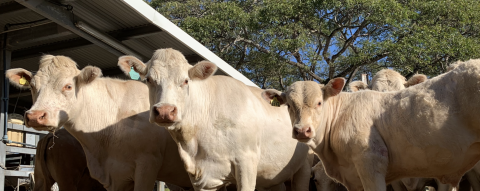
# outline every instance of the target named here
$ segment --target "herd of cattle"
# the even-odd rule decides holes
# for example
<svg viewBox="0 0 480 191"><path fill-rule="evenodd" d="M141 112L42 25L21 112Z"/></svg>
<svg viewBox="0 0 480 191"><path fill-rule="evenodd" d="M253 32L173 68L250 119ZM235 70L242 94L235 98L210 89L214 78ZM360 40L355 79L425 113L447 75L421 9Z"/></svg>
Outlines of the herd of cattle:
<svg viewBox="0 0 480 191"><path fill-rule="evenodd" d="M265 90L248 86L231 77L215 75L217 67L211 62L203 61L191 66L180 52L172 49L159 49L146 64L132 56L119 57L118 66L128 75L132 67L146 83L102 77L100 68L91 65L79 70L76 63L68 57L48 55L41 57L39 68L35 74L20 68L7 70L7 77L15 87L31 90L34 104L25 114L25 126L53 132L38 143L35 171L35 190L49 190L56 181L61 191L70 190L149 191L153 189L155 180L164 181L171 190L294 190L299 191L316 190L423 190L427 186L441 190L480 190L480 144L480 59L452 64L448 72L430 79L419 73L407 81L397 72L387 69L378 72L369 85L359 82L349 83L351 92L344 92L345 78L334 78L325 85L310 81L295 82L283 92L273 89ZM468 182L468 188L457 187L462 179ZM313 152L321 160L315 159ZM315 184L312 189L311 178Z"/></svg>

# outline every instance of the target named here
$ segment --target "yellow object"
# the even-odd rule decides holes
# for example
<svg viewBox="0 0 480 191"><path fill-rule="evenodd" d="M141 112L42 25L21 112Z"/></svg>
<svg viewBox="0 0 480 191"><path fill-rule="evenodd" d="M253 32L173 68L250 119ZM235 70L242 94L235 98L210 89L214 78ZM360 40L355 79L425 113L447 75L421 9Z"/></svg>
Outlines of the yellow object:
<svg viewBox="0 0 480 191"><path fill-rule="evenodd" d="M8 129L7 134L10 140L17 142L24 142L24 132L20 131L9 130ZM8 146L16 146L21 147L24 145L13 143L7 143Z"/></svg>
<svg viewBox="0 0 480 191"><path fill-rule="evenodd" d="M22 85L26 85L28 83L25 77L23 75L19 80L19 84Z"/></svg>
<svg viewBox="0 0 480 191"><path fill-rule="evenodd" d="M270 102L272 106L280 107L281 104L280 101L278 101L277 97L275 97L270 101L272 102Z"/></svg>

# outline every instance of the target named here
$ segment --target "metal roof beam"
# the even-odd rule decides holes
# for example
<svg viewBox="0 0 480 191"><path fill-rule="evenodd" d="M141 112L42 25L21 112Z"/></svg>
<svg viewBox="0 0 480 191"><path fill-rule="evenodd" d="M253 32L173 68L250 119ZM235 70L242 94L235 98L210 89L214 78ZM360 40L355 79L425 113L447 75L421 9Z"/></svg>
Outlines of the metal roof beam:
<svg viewBox="0 0 480 191"><path fill-rule="evenodd" d="M47 24L22 30L16 31L9 33L10 40L9 41L9 45L13 47L20 45L22 45L34 43L44 41L61 37L70 35L74 34L72 32L62 27L55 23L49 23L51 24Z"/></svg>
<svg viewBox="0 0 480 191"><path fill-rule="evenodd" d="M11 2L13 3L7 3L1 6L0 7L0 17L4 18L12 16L16 14L18 14L30 11L29 9L22 5L16 2ZM3 29L4 28L0 29L3 30Z"/></svg>
<svg viewBox="0 0 480 191"><path fill-rule="evenodd" d="M79 39L81 38L72 40L53 43L36 47L22 50L14 51L12 53L12 61L14 62L19 60L31 58L36 57L38 57L44 54L51 53L56 52L54 51L65 50L74 49L85 46L90 45L93 43L85 39Z"/></svg>
<svg viewBox="0 0 480 191"><path fill-rule="evenodd" d="M79 48L85 46L92 45L93 43L89 41L84 39L79 38L77 39L71 40L52 43L44 45L31 48L14 51L12 53L12 61L16 61L29 58L41 56L42 54L49 53L53 53L56 51ZM141 27L124 30L113 31L106 33L120 41L125 40L144 37L150 35L158 34L159 32L163 32L159 28L153 25L146 25ZM42 38L48 38L46 36ZM31 40L35 40L35 38Z"/></svg>
<svg viewBox="0 0 480 191"><path fill-rule="evenodd" d="M56 5L44 0L15 0L19 3L41 15L56 23L78 35L83 38L104 49L116 56L121 56L125 54L118 50L96 38L76 27L72 17L72 13L68 11L63 7ZM75 19L80 21L83 20L76 15Z"/></svg>
<svg viewBox="0 0 480 191"><path fill-rule="evenodd" d="M122 41L141 38L153 35L163 32L161 29L154 25L150 24L147 25L135 28L128 29L109 32L108 33L108 34L120 41Z"/></svg>

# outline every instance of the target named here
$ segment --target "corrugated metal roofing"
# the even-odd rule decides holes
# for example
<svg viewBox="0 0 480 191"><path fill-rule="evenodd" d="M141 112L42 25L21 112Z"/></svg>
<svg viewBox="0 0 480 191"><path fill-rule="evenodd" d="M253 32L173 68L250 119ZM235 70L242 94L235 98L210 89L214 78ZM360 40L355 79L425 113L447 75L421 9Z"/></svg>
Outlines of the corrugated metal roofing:
<svg viewBox="0 0 480 191"><path fill-rule="evenodd" d="M22 14L17 14L13 17L4 17L0 18L0 32L2 32L4 31L4 27L7 23L10 24L21 23L39 20L42 19L44 19L44 17L32 11L27 11L29 12L22 12ZM21 26L14 26L9 29L21 28L19 27ZM43 23L47 22L49 21L45 21ZM20 27L24 27L26 26L22 26Z"/></svg>
<svg viewBox="0 0 480 191"><path fill-rule="evenodd" d="M102 68L107 68L116 67L118 58L107 51L93 44L69 50L61 50L53 54L68 56L73 59L78 65L80 69L88 65L96 66ZM40 57L35 57L31 58L23 59L18 61L12 62L11 67L16 67L15 68L19 67L34 71L38 69L38 63Z"/></svg>
<svg viewBox="0 0 480 191"><path fill-rule="evenodd" d="M104 33L115 31L122 31L135 28L139 26L153 25L166 32L154 33L138 38L138 37L123 41L122 44L131 49L149 57L156 49L163 48L173 48L180 51L186 55L199 55L206 58L215 60L221 70L229 70L228 74L233 75L238 79L244 78L229 66L203 46L189 36L167 20L146 4L140 0L106 1L85 1L78 0L74 1L62 1L69 3L73 8L73 12L75 16L75 21L82 21ZM117 56L106 50L95 45L84 46L66 50L59 50L49 49L50 51L45 53L70 56L78 62L80 66L84 66L88 64L94 65L103 68L103 69L117 67ZM71 40L80 36L73 34L71 35L61 35L49 37L29 44L15 44L9 43L11 50L16 51L34 48L39 49L31 52L36 53L45 51L39 47L48 47L53 43L59 43L64 42L68 45ZM25 7L25 9L9 14L0 18L0 26L8 23L12 23L29 22L45 18L36 12ZM27 55L27 58L16 58L12 63L12 67L23 67L34 70L36 68L39 57L33 58ZM0 5L13 4L21 5L13 0L0 0ZM46 6L60 6L49 1L45 1ZM34 29L24 29L29 35L28 30L31 30L34 35L36 31ZM4 29L1 26L0 31Z"/></svg>
<svg viewBox="0 0 480 191"><path fill-rule="evenodd" d="M132 14L131 8L123 3L111 1L105 1L74 1L70 3L74 8L73 10L75 15L77 15L82 18L86 22L96 27L102 31L110 31L138 26L143 25L149 23L144 18L137 14Z"/></svg>
<svg viewBox="0 0 480 191"><path fill-rule="evenodd" d="M192 55L196 54L196 53L181 43L179 43L167 33L163 32L157 34L137 39L134 39L123 41L124 44L136 51L150 56L153 54L154 50L162 48L172 48L177 50L181 52L185 55Z"/></svg>

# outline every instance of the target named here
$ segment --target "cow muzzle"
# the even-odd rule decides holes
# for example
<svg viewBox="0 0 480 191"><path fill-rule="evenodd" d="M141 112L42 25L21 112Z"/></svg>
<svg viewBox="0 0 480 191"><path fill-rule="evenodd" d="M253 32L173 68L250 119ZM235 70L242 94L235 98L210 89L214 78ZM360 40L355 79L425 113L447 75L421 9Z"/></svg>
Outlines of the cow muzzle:
<svg viewBox="0 0 480 191"><path fill-rule="evenodd" d="M164 104L162 105L157 107L156 105L153 109L153 110L155 118L155 122L161 124L170 124L175 122L177 118L177 107L174 106L169 104Z"/></svg>
<svg viewBox="0 0 480 191"><path fill-rule="evenodd" d="M25 119L25 123L27 127L34 127L32 128L39 127L45 127L48 122L47 115L47 113L43 111L35 110L30 110L26 112L24 117Z"/></svg>
<svg viewBox="0 0 480 191"><path fill-rule="evenodd" d="M293 133L293 137L298 140L301 141L307 141L311 139L312 134L312 130L310 126L304 126L306 127L299 128L295 127Z"/></svg>

